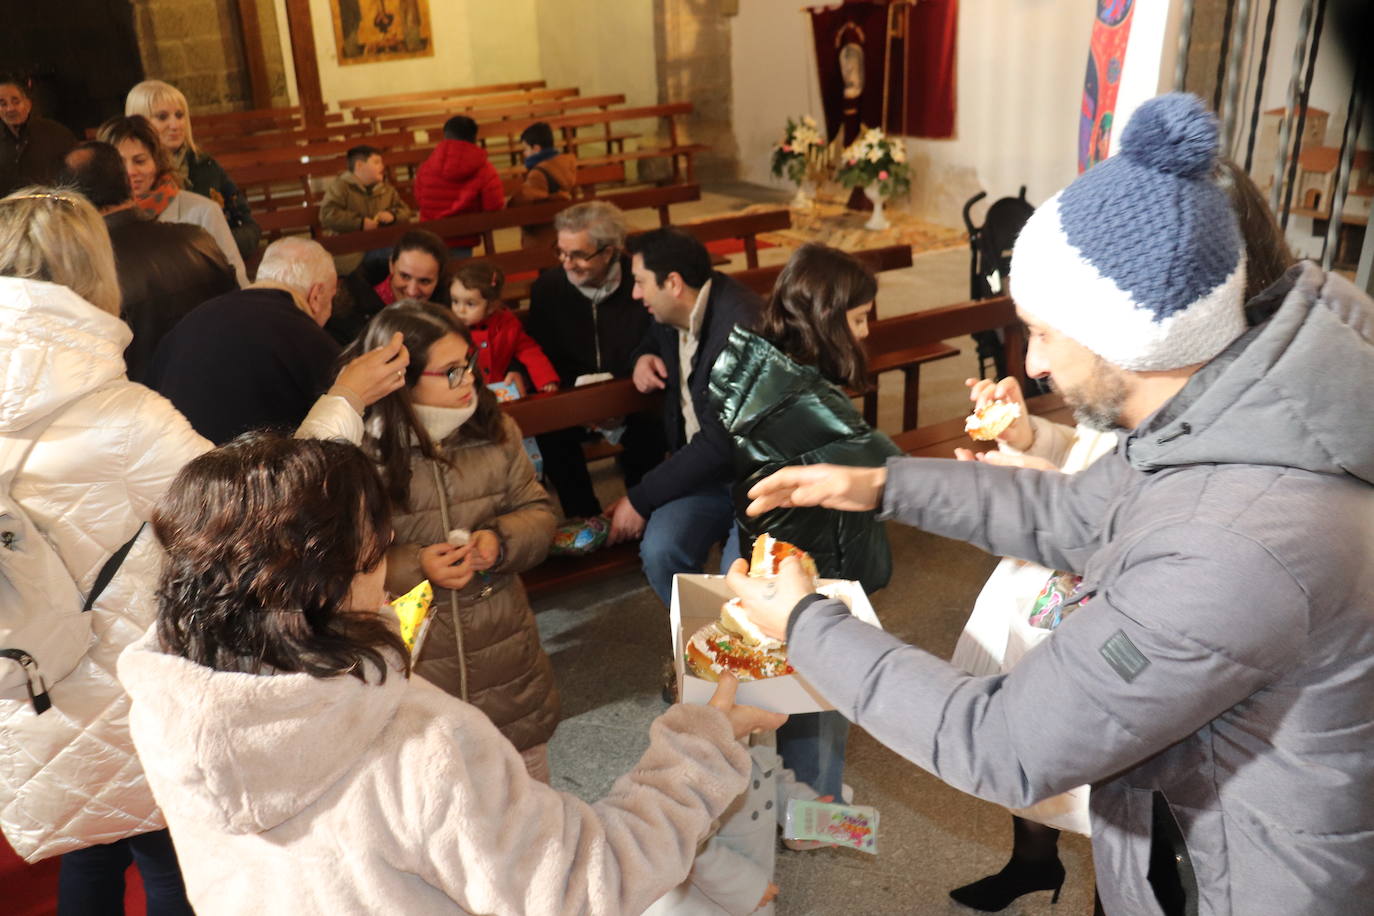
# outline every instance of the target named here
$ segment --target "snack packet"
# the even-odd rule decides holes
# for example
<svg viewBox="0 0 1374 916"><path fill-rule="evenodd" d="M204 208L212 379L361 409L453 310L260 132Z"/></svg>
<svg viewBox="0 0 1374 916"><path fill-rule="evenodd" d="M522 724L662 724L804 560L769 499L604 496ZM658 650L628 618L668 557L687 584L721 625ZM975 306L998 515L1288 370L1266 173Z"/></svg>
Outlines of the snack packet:
<svg viewBox="0 0 1374 916"><path fill-rule="evenodd" d="M876 836L879 820L879 812L875 807L849 805L794 799L789 800L783 831L783 838L791 840L818 841L851 848L870 854L877 855Z"/></svg>
<svg viewBox="0 0 1374 916"><path fill-rule="evenodd" d="M411 650L412 656L418 657L429 624L429 613L434 597L433 588L428 580L424 580L404 595L397 598L390 603L399 620L401 636Z"/></svg>

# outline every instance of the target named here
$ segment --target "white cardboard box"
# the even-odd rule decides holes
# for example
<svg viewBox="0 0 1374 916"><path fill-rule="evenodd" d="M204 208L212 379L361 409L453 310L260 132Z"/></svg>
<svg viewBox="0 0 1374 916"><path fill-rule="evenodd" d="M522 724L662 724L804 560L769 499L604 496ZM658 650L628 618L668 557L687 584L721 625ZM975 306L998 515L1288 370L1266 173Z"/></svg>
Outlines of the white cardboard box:
<svg viewBox="0 0 1374 916"><path fill-rule="evenodd" d="M697 629L719 618L721 605L734 595L721 575L680 574L675 576L670 611L670 623L679 696L683 702L704 705L714 692L716 684L687 672L684 659L685 642ZM735 702L787 714L827 711L834 708L802 677L796 674L760 680L740 682ZM818 580L818 591L844 601L856 618L881 629L881 625L868 598L858 582L843 580Z"/></svg>

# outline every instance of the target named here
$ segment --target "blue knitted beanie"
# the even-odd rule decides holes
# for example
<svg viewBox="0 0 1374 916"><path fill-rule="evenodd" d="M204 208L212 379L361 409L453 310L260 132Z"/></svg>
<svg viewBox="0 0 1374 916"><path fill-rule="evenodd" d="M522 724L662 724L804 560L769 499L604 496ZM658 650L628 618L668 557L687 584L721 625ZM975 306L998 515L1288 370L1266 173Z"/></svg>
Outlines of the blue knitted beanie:
<svg viewBox="0 0 1374 916"><path fill-rule="evenodd" d="M1244 331L1245 250L1230 201L1212 181L1218 142L1217 122L1196 96L1177 93L1156 97L1139 106L1124 130L1119 153L1090 169L1036 210L1021 232L1014 247L1010 286L1017 305L1027 314L1075 340L1116 366L1137 372L1171 369L1209 361Z"/></svg>

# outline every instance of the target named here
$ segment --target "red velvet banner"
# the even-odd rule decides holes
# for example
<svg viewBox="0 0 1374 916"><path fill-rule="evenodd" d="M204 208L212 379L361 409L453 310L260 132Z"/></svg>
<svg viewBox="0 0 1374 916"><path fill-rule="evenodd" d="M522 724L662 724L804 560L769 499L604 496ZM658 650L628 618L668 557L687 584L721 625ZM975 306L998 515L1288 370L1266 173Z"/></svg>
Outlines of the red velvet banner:
<svg viewBox="0 0 1374 916"><path fill-rule="evenodd" d="M845 144L856 138L860 127L881 127L891 134L938 138L952 137L954 129L955 52L957 33L957 0L849 0L837 6L810 8L821 93L828 136L841 132Z"/></svg>

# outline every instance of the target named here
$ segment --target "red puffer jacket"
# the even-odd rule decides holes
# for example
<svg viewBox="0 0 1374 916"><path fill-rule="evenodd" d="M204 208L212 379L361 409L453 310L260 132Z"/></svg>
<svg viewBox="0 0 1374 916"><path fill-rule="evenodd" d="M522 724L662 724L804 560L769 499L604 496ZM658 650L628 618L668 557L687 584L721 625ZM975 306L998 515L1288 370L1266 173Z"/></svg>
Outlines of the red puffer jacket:
<svg viewBox="0 0 1374 916"><path fill-rule="evenodd" d="M421 165L414 183L414 193L419 207L421 220L433 220L470 212L484 212L502 209L504 202L504 193L500 176L489 161L484 150L472 143L447 139L440 142L428 159ZM449 239L451 245L475 246L476 237L470 240Z"/></svg>

